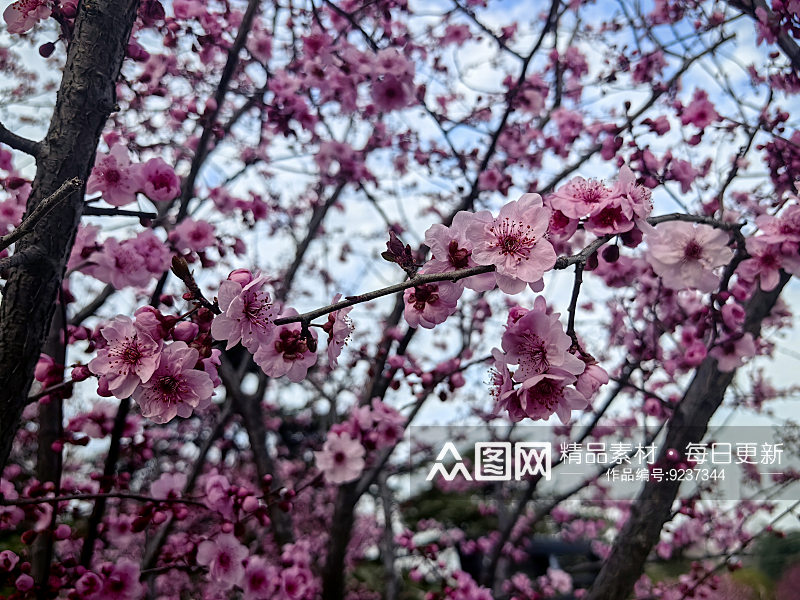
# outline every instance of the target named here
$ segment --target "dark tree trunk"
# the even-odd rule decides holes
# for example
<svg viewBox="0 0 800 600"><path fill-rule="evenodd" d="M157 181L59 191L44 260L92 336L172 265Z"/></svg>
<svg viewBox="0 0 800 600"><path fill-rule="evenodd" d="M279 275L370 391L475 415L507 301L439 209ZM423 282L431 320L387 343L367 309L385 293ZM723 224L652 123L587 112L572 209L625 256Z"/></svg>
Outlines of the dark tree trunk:
<svg viewBox="0 0 800 600"><path fill-rule="evenodd" d="M37 170L27 208L27 214L69 179L77 177L85 181L93 164L97 143L108 116L115 109L115 87L137 10L138 0L83 0L79 5L73 37L68 50L65 68L49 130L37 156ZM0 472L7 463L13 440L32 380L32 375L55 309L55 302L83 208L83 189L64 200L36 225L34 230L17 244L16 253L29 252L35 257L13 270L7 282L0 311Z"/></svg>
<svg viewBox="0 0 800 600"><path fill-rule="evenodd" d="M681 481L665 481L648 480L633 505L629 518L618 535L611 553L586 597L586 600L624 600L629 597L636 582L644 571L645 562L653 547L658 541L662 527L668 521ZM666 438L658 459L663 461L667 449L673 448L683 453L688 443L699 443L707 429L709 421L723 400L724 394L733 379L734 372L720 372L716 360L708 356L698 368L692 381L669 423ZM758 337L763 319L771 312L790 277L783 272L779 285L770 292L757 291L748 303L744 330Z"/></svg>

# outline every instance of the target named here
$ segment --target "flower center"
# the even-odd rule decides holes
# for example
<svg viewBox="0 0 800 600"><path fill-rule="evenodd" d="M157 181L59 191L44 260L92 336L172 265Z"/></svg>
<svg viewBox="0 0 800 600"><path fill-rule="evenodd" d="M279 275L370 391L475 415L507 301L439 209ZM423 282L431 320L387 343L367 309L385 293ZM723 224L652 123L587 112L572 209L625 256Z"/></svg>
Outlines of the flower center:
<svg viewBox="0 0 800 600"><path fill-rule="evenodd" d="M245 302L244 315L251 324L262 328L266 328L267 324L271 322L271 316L270 309L272 305L266 302L266 293L255 294Z"/></svg>
<svg viewBox="0 0 800 600"><path fill-rule="evenodd" d="M158 377L157 386L160 392L171 400L171 397L175 395L180 386L179 380L173 376L169 375Z"/></svg>
<svg viewBox="0 0 800 600"><path fill-rule="evenodd" d="M308 350L307 344L300 331L284 329L280 333L279 338L275 343L275 347L276 351L283 354L285 360L291 361L301 359Z"/></svg>
<svg viewBox="0 0 800 600"><path fill-rule="evenodd" d="M544 341L538 335L528 332L523 335L520 362L520 367L527 371L531 371L535 374L542 373L548 369L550 365L547 359L547 354Z"/></svg>
<svg viewBox="0 0 800 600"><path fill-rule="evenodd" d="M448 250L449 258L452 265L457 269L465 268L469 266L469 257L471 256L471 252L463 248L459 248L457 240L453 240L449 243Z"/></svg>
<svg viewBox="0 0 800 600"><path fill-rule="evenodd" d="M409 303L413 304L414 308L418 311L423 311L426 304L433 304L439 300L438 290L438 286L431 284L424 284L419 286L415 286L414 291L409 297Z"/></svg>
<svg viewBox="0 0 800 600"><path fill-rule="evenodd" d="M127 346L122 353L122 357L124 362L130 364L135 364L139 362L142 357L142 354L135 342L132 342L131 345Z"/></svg>
<svg viewBox="0 0 800 600"><path fill-rule="evenodd" d="M687 244L684 249L684 260L697 260L701 258L703 254L703 248L696 240L692 239Z"/></svg>
<svg viewBox="0 0 800 600"><path fill-rule="evenodd" d="M529 252L536 244L537 240L532 231L532 227L506 218L501 221L495 221L490 228L490 232L494 235L497 241L494 246L499 249L500 253L506 255L511 255L517 257L518 262L524 259L528 259Z"/></svg>
<svg viewBox="0 0 800 600"><path fill-rule="evenodd" d="M605 196L607 189L600 181L596 180L583 181L577 186L576 197L585 203L590 204L594 204L601 200Z"/></svg>
<svg viewBox="0 0 800 600"><path fill-rule="evenodd" d="M543 379L530 389L529 396L549 411L553 411L561 399L563 394L563 387L548 379Z"/></svg>
<svg viewBox="0 0 800 600"><path fill-rule="evenodd" d="M151 179L152 186L156 189L162 189L169 188L172 182L171 178L170 178L168 173L160 173Z"/></svg>

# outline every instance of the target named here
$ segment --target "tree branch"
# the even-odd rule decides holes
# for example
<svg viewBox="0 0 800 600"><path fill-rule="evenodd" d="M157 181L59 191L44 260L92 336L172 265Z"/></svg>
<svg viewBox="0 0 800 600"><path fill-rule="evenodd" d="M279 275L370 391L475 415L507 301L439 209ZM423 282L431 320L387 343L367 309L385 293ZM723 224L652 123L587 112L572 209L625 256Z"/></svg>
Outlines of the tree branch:
<svg viewBox="0 0 800 600"><path fill-rule="evenodd" d="M793 69L796 73L800 72L800 47L791 36L786 31L782 30L775 34L778 45L790 61ZM729 0L729 4L733 6L757 21L760 21L756 13L759 8L765 11L768 20L774 18L774 14L770 7L765 0Z"/></svg>
<svg viewBox="0 0 800 600"><path fill-rule="evenodd" d="M214 96L215 106L213 110L203 116L204 126L190 169L190 173L184 181L181 192L179 212L177 218L179 222L188 213L188 205L194 195L194 186L196 179L205 160L210 151L209 146L218 115L224 103L232 79L239 62L239 55L244 46L260 4L260 0L249 0L247 8L240 25L234 42L230 50Z"/></svg>
<svg viewBox="0 0 800 600"><path fill-rule="evenodd" d="M41 142L36 142L13 133L0 122L0 142L5 144L13 149L23 152L36 158L39 156L41 146Z"/></svg>
<svg viewBox="0 0 800 600"><path fill-rule="evenodd" d="M76 178L85 182L92 168L100 135L111 112L116 105L116 83L139 6L137 0L93 0L79 3L74 25L74 35L68 47L62 78L48 131L37 156L37 170L27 204L29 216L67 181ZM55 309L55 304L84 205L82 194L73 194L55 205L17 245L17 254L38 246L44 259L29 268L25 265L12 271L4 289L0 315L0 472L6 466L23 408L27 405L34 370Z"/></svg>
<svg viewBox="0 0 800 600"><path fill-rule="evenodd" d="M612 551L587 595L585 600L623 600L629 596L637 579L641 576L648 555L659 538L662 527L670 516L672 505L677 495L681 481L647 481L631 508L629 517L616 539ZM736 371L721 372L716 360L709 355L697 369L693 378L671 419L658 461L666 461L666 452L672 449L683 450L690 443L698 443L705 434L710 419L722 402L726 390L732 381ZM779 299L782 290L791 277L783 271L779 283L774 290L767 292L757 289L747 304L744 331L758 337L763 319L767 317Z"/></svg>
<svg viewBox="0 0 800 600"><path fill-rule="evenodd" d="M104 207L86 206L83 211L83 216L125 216L136 217L142 219L155 219L158 217L157 213L122 209L117 207L111 208Z"/></svg>
<svg viewBox="0 0 800 600"><path fill-rule="evenodd" d="M80 189L83 184L82 180L78 178L72 178L64 183L52 194L41 202L27 215L16 229L10 233L0 237L0 251L6 249L32 230L36 224L61 202Z"/></svg>
<svg viewBox="0 0 800 600"><path fill-rule="evenodd" d="M294 316L280 317L273 322L277 325L296 323L310 324L314 319L344 308L403 291L409 288L425 284L447 281L454 282L472 276L495 271L494 265L479 265L444 273L433 273L419 274L402 282L355 296L349 296L339 302ZM677 213L672 213L649 218L647 222L653 225L670 221L681 221L706 224L728 231L735 231L741 228L743 224L733 223L725 223L706 216ZM553 269L558 270L565 269L572 265L584 265L595 252L618 234L607 234L594 240L578 253L570 256L562 256L557 259Z"/></svg>

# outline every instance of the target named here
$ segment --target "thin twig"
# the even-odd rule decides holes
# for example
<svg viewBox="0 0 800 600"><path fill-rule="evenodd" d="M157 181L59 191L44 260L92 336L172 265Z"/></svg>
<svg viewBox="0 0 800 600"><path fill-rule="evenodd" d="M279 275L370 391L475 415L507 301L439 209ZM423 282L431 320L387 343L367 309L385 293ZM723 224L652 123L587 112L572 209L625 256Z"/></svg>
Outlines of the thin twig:
<svg viewBox="0 0 800 600"><path fill-rule="evenodd" d="M156 219L158 215L152 212L138 211L121 209L116 207L114 208L88 206L83 209L83 216L125 216L136 217L142 219Z"/></svg>
<svg viewBox="0 0 800 600"><path fill-rule="evenodd" d="M81 188L83 181L78 178L74 178L65 182L51 195L37 205L14 231L0 238L0 251L6 249L33 229L36 224L52 210L55 206Z"/></svg>
<svg viewBox="0 0 800 600"><path fill-rule="evenodd" d="M203 116L204 127L191 165L189 174L183 184L177 221L181 220L187 215L189 203L194 196L194 186L196 179L205 160L211 151L209 147L217 117L223 105L239 60L239 54L244 46L260 4L260 0L249 0L247 8L240 25L234 42L228 53L227 59L214 97L215 107L209 114Z"/></svg>
<svg viewBox="0 0 800 600"><path fill-rule="evenodd" d="M0 506L15 506L62 502L71 501L85 501L101 499L127 499L141 502L168 503L189 504L202 507L207 507L204 503L198 500L183 498L156 498L144 495L124 492L109 492L107 493L95 493L67 494L54 497L50 496L38 498L17 499L11 500L0 499Z"/></svg>
<svg viewBox="0 0 800 600"><path fill-rule="evenodd" d="M574 281L571 299L568 309L568 321L566 333L571 339L574 346L580 348L575 330L575 317L577 310L577 304L583 279L583 275L584 265L580 263L576 263Z"/></svg>
<svg viewBox="0 0 800 600"><path fill-rule="evenodd" d="M362 303L424 284L448 281L453 282L472 276L495 271L494 265L480 265L443 273L435 273L419 274L402 282L356 296L349 296L339 302L298 315L278 318L273 322L277 325L296 323L309 324L315 319L347 307ZM706 216L677 213L672 213L646 219L652 225L670 221L681 221L705 224L728 231L738 231L743 225L739 223L725 223ZM607 234L593 241L577 254L559 257L552 269L559 270L565 269L571 265L584 265L595 252L618 234Z"/></svg>

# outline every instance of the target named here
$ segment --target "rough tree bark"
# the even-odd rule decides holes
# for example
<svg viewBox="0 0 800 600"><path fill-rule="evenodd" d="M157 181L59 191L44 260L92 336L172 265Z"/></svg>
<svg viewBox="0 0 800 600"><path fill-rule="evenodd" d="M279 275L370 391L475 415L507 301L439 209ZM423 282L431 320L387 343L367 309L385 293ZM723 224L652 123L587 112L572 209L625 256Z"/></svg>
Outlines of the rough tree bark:
<svg viewBox="0 0 800 600"><path fill-rule="evenodd" d="M643 572L646 559L659 538L662 527L668 520L681 483L650 480L645 485L632 506L630 516L618 535L610 554L588 594L585 600L624 600L630 596L636 582ZM682 453L688 443L699 443L706 431L710 419L722 402L726 390L734 376L734 372L720 372L716 359L709 357L698 368L692 380L668 425L667 433L658 461L664 461L667 450L673 448ZM782 272L779 285L770 292L757 291L747 304L744 331L752 333L755 337L759 336L762 321L771 312L790 277Z"/></svg>
<svg viewBox="0 0 800 600"><path fill-rule="evenodd" d="M80 3L75 22L74 36L69 45L64 73L47 135L38 148L36 174L27 206L27 214L73 176L86 181L93 163L97 144L104 125L116 102L115 88L138 5L138 0L85 0ZM13 440L32 380L32 376L55 308L55 301L82 212L84 194L82 189L64 200L39 222L33 231L17 243L16 253L31 252L31 259L12 270L6 285L0 310L0 472L7 463Z"/></svg>

